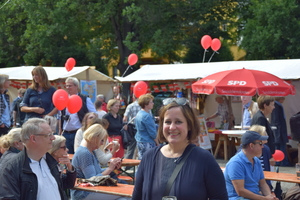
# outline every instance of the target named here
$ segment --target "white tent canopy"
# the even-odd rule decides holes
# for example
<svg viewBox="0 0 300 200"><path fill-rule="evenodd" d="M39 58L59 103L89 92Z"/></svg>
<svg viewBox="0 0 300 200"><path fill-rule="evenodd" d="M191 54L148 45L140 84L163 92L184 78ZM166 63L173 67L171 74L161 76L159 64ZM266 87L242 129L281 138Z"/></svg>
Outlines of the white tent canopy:
<svg viewBox="0 0 300 200"><path fill-rule="evenodd" d="M284 60L271 60L249 61L234 61L222 62L202 63L180 64L173 64L151 65L145 65L140 69L125 77L114 77L118 80L122 82L143 81L159 81L163 82L168 81L181 81L194 81L207 76L214 73L226 70L237 69L242 69L242 68L258 70L267 72L275 75L283 79L287 80L291 80L300 79L300 59L286 59Z"/></svg>
<svg viewBox="0 0 300 200"><path fill-rule="evenodd" d="M105 81L114 82L115 80L108 76L96 70L89 66L85 66L81 67L75 67L69 72L64 68L66 67L42 67L46 70L48 77L49 81L51 81L61 79L65 79L68 77L74 76L80 80L92 80ZM19 80L23 81L28 80L32 80L32 78L31 71L36 67L34 66L24 66L20 67L16 67L4 68L0 69L0 74L5 74L9 75L10 80Z"/></svg>

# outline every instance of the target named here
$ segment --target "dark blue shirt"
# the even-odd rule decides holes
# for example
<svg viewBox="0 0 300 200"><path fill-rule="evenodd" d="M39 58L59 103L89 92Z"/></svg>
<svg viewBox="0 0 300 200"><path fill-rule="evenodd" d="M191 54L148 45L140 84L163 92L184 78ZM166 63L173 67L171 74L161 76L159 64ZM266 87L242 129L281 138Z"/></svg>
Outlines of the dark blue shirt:
<svg viewBox="0 0 300 200"><path fill-rule="evenodd" d="M41 115L46 115L52 111L54 107L53 102L52 104L52 99L53 93L57 90L53 87L50 87L47 91L43 91L39 93L38 91L30 88L27 89L22 102L21 101L20 107L24 106L33 107L39 107L44 109L45 111L44 113L40 114L33 112L27 112L26 114L25 121L26 121L30 118L36 117L40 118L43 116Z"/></svg>

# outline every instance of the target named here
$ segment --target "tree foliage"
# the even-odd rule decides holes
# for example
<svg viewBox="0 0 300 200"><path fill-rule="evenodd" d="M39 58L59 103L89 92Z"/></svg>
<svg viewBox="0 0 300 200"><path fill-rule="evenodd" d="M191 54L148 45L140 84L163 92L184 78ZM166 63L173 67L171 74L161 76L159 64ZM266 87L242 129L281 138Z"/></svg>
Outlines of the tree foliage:
<svg viewBox="0 0 300 200"><path fill-rule="evenodd" d="M257 60L264 59L273 59L296 58L300 58L300 47L299 43L300 29L299 12L300 10L298 2L293 0L274 0L264 1L252 0L244 7L244 11L247 10L243 16L242 14L241 20L243 23L243 28L240 33L241 41L241 47L247 51L247 59Z"/></svg>
<svg viewBox="0 0 300 200"><path fill-rule="evenodd" d="M103 72L109 63L118 68L122 75L127 67L127 57L132 53L141 54L151 49L155 58L167 58L170 63L182 60L181 50L188 50L192 43L199 40L205 34L226 39L230 37L226 31L221 31L220 27L231 22L236 3L234 0L171 0L100 0L96 1L82 0L15 0L4 6L0 14L0 44L2 48L0 52L0 62L2 66L29 65L41 65L63 66L68 57L74 57L79 65L94 65ZM134 70L130 68L126 75L130 74Z"/></svg>

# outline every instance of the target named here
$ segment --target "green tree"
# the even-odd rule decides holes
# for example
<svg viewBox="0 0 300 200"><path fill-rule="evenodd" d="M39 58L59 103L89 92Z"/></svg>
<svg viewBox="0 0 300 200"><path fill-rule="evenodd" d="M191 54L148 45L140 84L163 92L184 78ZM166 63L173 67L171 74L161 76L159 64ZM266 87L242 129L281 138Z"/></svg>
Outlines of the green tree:
<svg viewBox="0 0 300 200"><path fill-rule="evenodd" d="M112 67L117 67L122 75L128 66L127 57L132 53L141 54L151 49L155 58L167 58L170 63L182 60L181 51L188 49L191 42L200 39L204 33L228 39L229 35L224 31L219 30L221 26L231 22L231 16L235 9L236 1L232 0L198 0L182 1L178 0L170 1L152 0L101 0L97 1L79 0L14 0L14 7L11 3L4 7L0 20L0 25L7 20L5 12L11 13L15 16L23 17L18 20L11 18L13 24L19 25L20 29L18 34L6 31L6 35L15 36L17 40L16 44L8 43L18 48L20 52L14 51L12 57L20 57L23 62L29 65L36 65L40 63L44 65L49 64L53 66L62 66L68 57L74 57L79 65L95 65L102 71L108 63L112 63ZM4 49L0 54L0 61L5 58L8 50ZM5 42L6 38L0 34L0 40ZM126 74L130 74L135 68L130 68Z"/></svg>
<svg viewBox="0 0 300 200"><path fill-rule="evenodd" d="M298 2L293 0L273 0L265 1L251 0L243 10L247 10L246 14L241 19L243 23L242 29L240 33L241 43L241 47L247 51L246 58L252 60L271 59L300 58L300 41L299 43L300 30L299 11L300 11Z"/></svg>

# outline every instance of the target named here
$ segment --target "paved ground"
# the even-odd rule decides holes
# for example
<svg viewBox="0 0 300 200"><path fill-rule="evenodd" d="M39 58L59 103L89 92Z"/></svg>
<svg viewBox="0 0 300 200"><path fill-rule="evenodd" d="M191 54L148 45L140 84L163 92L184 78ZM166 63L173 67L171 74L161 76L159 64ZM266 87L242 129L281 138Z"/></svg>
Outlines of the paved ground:
<svg viewBox="0 0 300 200"><path fill-rule="evenodd" d="M289 173L294 174L295 172L295 167L279 167L279 172L285 173ZM285 192L287 191L287 190L295 185L294 183L281 182L281 187L284 193ZM226 163L227 162L222 159L217 159L218 164L222 167L225 167ZM275 189L275 186L276 182L274 181L273 180L272 184L274 187Z"/></svg>

